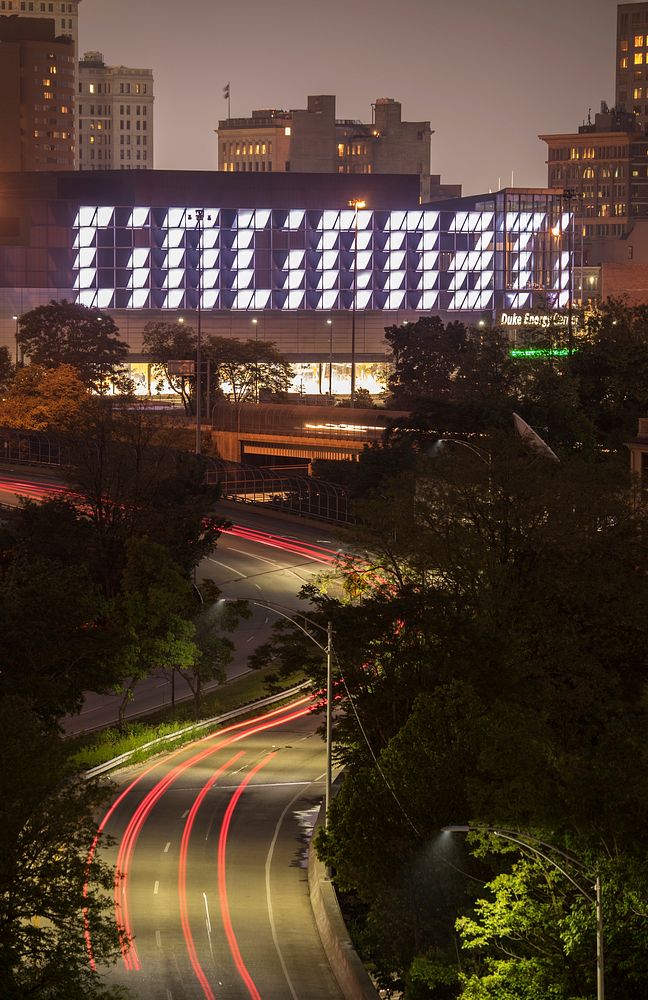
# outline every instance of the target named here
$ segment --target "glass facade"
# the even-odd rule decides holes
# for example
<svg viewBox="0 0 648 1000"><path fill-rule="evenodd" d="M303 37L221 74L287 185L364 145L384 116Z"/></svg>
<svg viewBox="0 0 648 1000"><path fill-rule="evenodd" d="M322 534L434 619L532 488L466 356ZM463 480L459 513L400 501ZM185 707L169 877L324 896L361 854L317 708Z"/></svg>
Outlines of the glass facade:
<svg viewBox="0 0 648 1000"><path fill-rule="evenodd" d="M568 302L570 216L562 210L561 196L542 191L513 191L401 211L335 210L201 207L202 220L194 207L120 206L81 205L76 212L73 228L73 285L76 301L100 309L173 310L197 308L199 289L201 309L221 311L335 311L356 309L395 312L402 310L448 313L493 312L498 309L527 309L541 304L560 309Z"/></svg>

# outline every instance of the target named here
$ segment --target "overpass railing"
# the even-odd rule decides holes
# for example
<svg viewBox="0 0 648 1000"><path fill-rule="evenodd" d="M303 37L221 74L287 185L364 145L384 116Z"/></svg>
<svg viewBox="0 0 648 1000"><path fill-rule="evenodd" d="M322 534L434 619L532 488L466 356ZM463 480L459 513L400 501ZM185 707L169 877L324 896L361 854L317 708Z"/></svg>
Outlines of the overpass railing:
<svg viewBox="0 0 648 1000"><path fill-rule="evenodd" d="M271 470L232 463L221 460L210 460L209 480L218 484L224 499L265 506L269 508L303 516L346 524L353 522L348 495L344 488L309 476L283 473L275 469Z"/></svg>

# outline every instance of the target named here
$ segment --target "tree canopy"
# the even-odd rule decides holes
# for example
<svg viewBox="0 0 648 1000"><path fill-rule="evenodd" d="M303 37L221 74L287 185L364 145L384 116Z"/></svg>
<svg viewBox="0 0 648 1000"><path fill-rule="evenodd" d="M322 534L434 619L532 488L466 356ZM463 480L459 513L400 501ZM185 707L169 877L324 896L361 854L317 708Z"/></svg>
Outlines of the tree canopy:
<svg viewBox="0 0 648 1000"><path fill-rule="evenodd" d="M84 384L95 392L105 392L111 381L122 375L122 366L128 355L128 345L119 339L118 330L112 318L99 311L83 305L62 300L37 307L19 317L17 340L21 349L29 358L31 363L48 368L58 368L61 364L74 367Z"/></svg>
<svg viewBox="0 0 648 1000"><path fill-rule="evenodd" d="M258 401L260 393L265 392L275 395L285 393L292 382L292 369L273 343L251 339L244 341L223 337L212 336L206 339L204 347L204 357L211 362L213 375L218 387L230 395L232 402L236 405L246 402Z"/></svg>
<svg viewBox="0 0 648 1000"><path fill-rule="evenodd" d="M62 364L55 368L49 368L39 364L31 364L16 371L0 404L0 424L17 429L32 431L49 431L69 433L79 430L83 417L87 413L90 399L89 389L71 365Z"/></svg>
<svg viewBox="0 0 648 1000"><path fill-rule="evenodd" d="M511 854L452 858L438 832L448 824L464 822L529 831L586 859L592 870L601 870L605 894L619 894L619 910L609 903L609 997L639 997L631 969L642 979L642 952L631 959L621 944L624 920L645 889L643 863L647 800L646 705L648 631L643 610L648 593L646 517L626 473L613 461L593 463L572 455L554 463L509 434L473 437L470 448L414 449L409 465L383 476L369 496L354 505L359 523L347 536L347 601L312 587L305 592L320 622L333 621L336 661L345 680L336 687L336 755L346 764L345 779L333 803L328 831L318 844L342 888L354 894L364 911L359 940L386 988L403 987L407 997L496 997L485 988L503 947L512 953L506 997L526 978L536 984L536 995L566 999L592 993L594 933L590 908L563 886L560 920L552 903L553 881L549 880L528 925L512 925L511 936L523 933L530 943L526 951L482 934L473 948L475 924L464 923L455 938L454 921L463 915L481 926L486 911L478 900L512 903L496 879L510 871ZM322 660L287 622L261 658L287 670L304 663L319 691L324 683ZM549 920L554 964L539 961ZM641 905L630 937L635 948L645 932ZM616 870L635 873L623 890ZM465 977L457 974L456 947ZM561 972L573 960L572 974Z"/></svg>
<svg viewBox="0 0 648 1000"><path fill-rule="evenodd" d="M195 362L197 337L193 328L187 324L158 321L146 323L143 333L143 350L150 356L154 363L153 375L161 383L163 379L168 384L172 391L181 397L186 413L191 413L195 384L195 375L190 372L179 372L175 370L172 363L182 361Z"/></svg>
<svg viewBox="0 0 648 1000"><path fill-rule="evenodd" d="M116 1000L127 995L121 989L107 986L103 976L90 968L85 930L89 931L95 964L104 969L121 954L121 941L109 895L116 875L96 852L88 867L89 851L97 832L96 812L112 793L108 788L71 773L63 740L40 724L19 699L2 696L0 700L0 752L4 763L0 773L0 994L4 1000L27 1000L30 996L50 1000Z"/></svg>

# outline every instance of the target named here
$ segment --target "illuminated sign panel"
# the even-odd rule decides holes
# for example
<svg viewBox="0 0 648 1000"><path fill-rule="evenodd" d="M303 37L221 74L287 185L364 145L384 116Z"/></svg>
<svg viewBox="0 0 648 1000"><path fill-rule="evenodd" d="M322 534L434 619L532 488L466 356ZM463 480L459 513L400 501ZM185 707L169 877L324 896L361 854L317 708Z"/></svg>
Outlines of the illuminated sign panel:
<svg viewBox="0 0 648 1000"><path fill-rule="evenodd" d="M497 315L496 324L506 329L567 329L569 324L568 314L556 311L542 312L524 311L520 312L502 311ZM572 325L578 325L578 316L572 316Z"/></svg>
<svg viewBox="0 0 648 1000"><path fill-rule="evenodd" d="M552 230L561 219L559 199L547 193L519 196L508 193L502 210L494 195L487 211L481 198L475 209L451 210L442 207L395 211L358 210L357 225L354 210L204 208L202 223L197 225L195 208L82 206L77 210L74 228L75 293L77 302L104 309L196 309L200 287L203 310L350 310L354 306L359 310L407 310L460 312L532 309L541 294L558 308L566 304L568 269L567 256Z"/></svg>

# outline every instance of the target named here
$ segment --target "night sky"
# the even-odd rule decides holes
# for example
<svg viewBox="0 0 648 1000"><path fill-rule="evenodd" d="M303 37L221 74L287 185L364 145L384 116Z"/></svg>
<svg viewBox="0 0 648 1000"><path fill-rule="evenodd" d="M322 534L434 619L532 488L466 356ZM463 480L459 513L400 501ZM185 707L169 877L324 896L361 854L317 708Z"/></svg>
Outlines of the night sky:
<svg viewBox="0 0 648 1000"><path fill-rule="evenodd" d="M511 183L512 171L516 186L546 185L545 144L537 140L537 133L574 131L603 99L614 102L616 0L317 0L84 0L80 5L80 51L101 50L107 63L152 68L155 80L155 167L162 169L214 169L217 164L215 126L227 114L221 88L231 81L231 116L248 116L252 108L305 108L308 94L337 94L337 117L371 121L371 103L379 96L401 100L405 120L430 120L432 129L432 168L447 183L463 183L465 194L481 192Z"/></svg>

